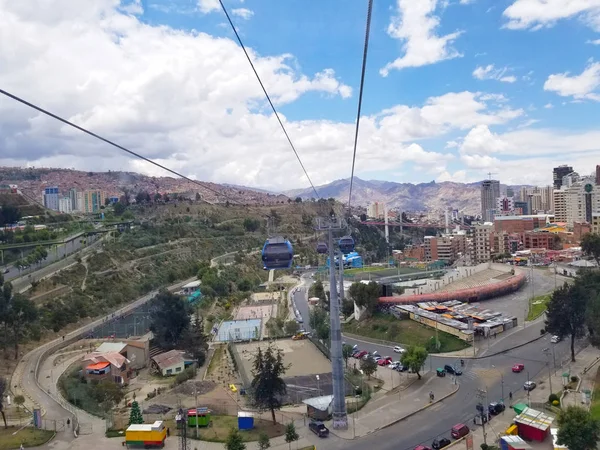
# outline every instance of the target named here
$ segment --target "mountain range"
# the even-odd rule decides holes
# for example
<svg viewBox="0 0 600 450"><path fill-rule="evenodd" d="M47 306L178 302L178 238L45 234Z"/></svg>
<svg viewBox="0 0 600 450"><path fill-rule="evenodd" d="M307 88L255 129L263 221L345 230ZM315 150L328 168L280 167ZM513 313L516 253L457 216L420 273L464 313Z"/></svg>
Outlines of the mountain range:
<svg viewBox="0 0 600 450"><path fill-rule="evenodd" d="M415 184L375 180L363 180L354 176L352 199L353 205L366 206L376 201L386 203L389 209L397 208L403 211L419 211L440 212L448 208L457 209L464 214L475 215L481 213L481 182L467 184L454 182L435 182ZM349 192L350 178L333 181L331 183L315 187L321 198L332 198L347 204ZM310 189L296 189L283 192L286 196L293 198L298 197L304 199L314 198L314 191ZM514 186L515 192L522 186ZM506 189L506 186L501 186L501 191Z"/></svg>

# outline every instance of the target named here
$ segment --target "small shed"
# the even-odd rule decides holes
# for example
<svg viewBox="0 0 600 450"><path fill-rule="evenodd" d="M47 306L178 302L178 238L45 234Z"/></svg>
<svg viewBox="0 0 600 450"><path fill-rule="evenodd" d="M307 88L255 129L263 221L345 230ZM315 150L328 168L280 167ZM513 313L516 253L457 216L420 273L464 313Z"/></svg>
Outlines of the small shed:
<svg viewBox="0 0 600 450"><path fill-rule="evenodd" d="M518 416L519 415L524 411L524 410L528 408L527 404L523 403L518 403L514 405L513 404L512 408Z"/></svg>
<svg viewBox="0 0 600 450"><path fill-rule="evenodd" d="M307 416L310 418L323 421L328 419L332 413L332 407L333 395L327 395L306 399L302 402L307 405Z"/></svg>
<svg viewBox="0 0 600 450"><path fill-rule="evenodd" d="M533 448L519 436L503 436L500 441L500 446L501 450L529 450Z"/></svg>
<svg viewBox="0 0 600 450"><path fill-rule="evenodd" d="M553 444L553 449L556 450L568 450L568 447L563 445L559 445L557 442L558 437L557 436L558 432L558 428L552 428L551 427L550 432L552 436Z"/></svg>
<svg viewBox="0 0 600 450"><path fill-rule="evenodd" d="M247 412L239 411L238 414L238 429L241 430L249 430L254 428L254 416L252 412Z"/></svg>
<svg viewBox="0 0 600 450"><path fill-rule="evenodd" d="M516 417L514 421L518 428L519 436L520 436L528 440L535 440L541 442L545 440L550 433L550 427L554 419L544 413L528 407L521 414Z"/></svg>
<svg viewBox="0 0 600 450"><path fill-rule="evenodd" d="M156 421L152 424L133 424L128 427L125 433L126 435L126 440L125 442L128 448L139 448L162 447L163 448L167 433L166 428L163 421Z"/></svg>
<svg viewBox="0 0 600 450"><path fill-rule="evenodd" d="M185 366L185 361L183 356L183 352L178 350L170 350L170 351L154 356L152 359L155 365L158 369L161 375L165 376L176 375L184 370Z"/></svg>
<svg viewBox="0 0 600 450"><path fill-rule="evenodd" d="M208 427L211 421L211 411L206 407L200 407L198 408L193 408L188 410L187 414L188 422L188 426L192 427L196 426L196 419L198 422L198 427Z"/></svg>

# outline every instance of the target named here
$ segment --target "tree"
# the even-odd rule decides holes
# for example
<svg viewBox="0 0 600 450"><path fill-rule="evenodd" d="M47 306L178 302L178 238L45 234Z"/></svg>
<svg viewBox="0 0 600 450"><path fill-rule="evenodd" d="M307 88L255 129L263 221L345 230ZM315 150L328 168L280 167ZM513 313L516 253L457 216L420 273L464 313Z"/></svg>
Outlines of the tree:
<svg viewBox="0 0 600 450"><path fill-rule="evenodd" d="M225 443L225 448L228 450L245 450L246 446L240 433L236 428L232 428L229 434Z"/></svg>
<svg viewBox="0 0 600 450"><path fill-rule="evenodd" d="M8 428L4 408L4 400L6 392L7 386L7 382L5 378L0 377L0 413L2 416L4 423L5 428Z"/></svg>
<svg viewBox="0 0 600 450"><path fill-rule="evenodd" d="M586 233L581 240L581 248L584 254L593 258L596 262L600 268L600 234L596 233Z"/></svg>
<svg viewBox="0 0 600 450"><path fill-rule="evenodd" d="M313 292L308 292L310 296L319 298L320 302L322 303L326 302L326 296L323 284L321 280L317 280L311 287L310 290Z"/></svg>
<svg viewBox="0 0 600 450"><path fill-rule="evenodd" d="M294 201L296 202L294 203L302 203L302 198L300 197L296 197Z"/></svg>
<svg viewBox="0 0 600 450"><path fill-rule="evenodd" d="M116 384L111 381L104 380L91 388L90 394L92 398L106 410L109 410L121 402L124 396L123 390Z"/></svg>
<svg viewBox="0 0 600 450"><path fill-rule="evenodd" d="M136 424L143 424L144 420L138 402L134 400L132 403L131 408L129 421L129 425Z"/></svg>
<svg viewBox="0 0 600 450"><path fill-rule="evenodd" d="M371 375L376 372L378 366L376 361L374 360L372 356L369 355L367 359L362 359L360 362L360 367L364 374L370 379Z"/></svg>
<svg viewBox="0 0 600 450"><path fill-rule="evenodd" d="M348 360L351 356L353 352L353 347L347 344L343 344L342 349L342 354L345 361L346 368L348 364Z"/></svg>
<svg viewBox="0 0 600 450"><path fill-rule="evenodd" d="M15 294L11 301L8 317L13 339L15 354L16 359L18 356L18 347L19 341L23 336L24 326L36 320L38 316L38 310L36 307L34 302L20 294Z"/></svg>
<svg viewBox="0 0 600 450"><path fill-rule="evenodd" d="M260 221L256 219L250 218L245 218L243 222L243 226L246 232L253 232L257 231L260 227Z"/></svg>
<svg viewBox="0 0 600 450"><path fill-rule="evenodd" d="M273 423L276 423L275 410L281 408L281 397L287 393L286 385L282 378L289 367L284 364L282 350L270 344L263 352L260 347L254 359L252 374L254 378L251 383L254 395L254 401L257 406L262 409L267 409L271 411Z"/></svg>
<svg viewBox="0 0 600 450"><path fill-rule="evenodd" d="M365 308L368 314L372 314L375 310L378 304L381 293L381 288L379 284L375 282L371 282L367 284L356 282L351 285L349 292L349 297L360 307Z"/></svg>
<svg viewBox="0 0 600 450"><path fill-rule="evenodd" d="M590 412L585 409L578 406L569 406L565 409L561 410L557 418L559 429L557 437L557 444L566 446L571 450L595 450L597 447L597 443L600 439L600 422L591 416Z"/></svg>
<svg viewBox="0 0 600 450"><path fill-rule="evenodd" d="M151 321L150 330L154 333L154 338L160 347L166 350L174 349L179 344L190 325L190 312L188 304L182 297L173 294L165 290L161 290L151 301L150 310Z"/></svg>
<svg viewBox="0 0 600 450"><path fill-rule="evenodd" d="M566 282L562 287L554 291L551 299L547 306L546 317L546 330L551 333L557 335L561 338L570 337L571 341L571 360L575 362L575 339L583 336L585 332L586 314L589 294L581 284L576 283L570 287Z"/></svg>
<svg viewBox="0 0 600 450"><path fill-rule="evenodd" d="M298 440L299 436L295 428L294 422L293 421L289 423L288 423L285 428L285 440L288 444L289 445L289 449L291 450L291 443Z"/></svg>
<svg viewBox="0 0 600 450"><path fill-rule="evenodd" d="M259 435L258 442L258 446L259 450L265 450L269 448L270 448L271 444L270 443L269 437L265 432L261 432Z"/></svg>
<svg viewBox="0 0 600 450"><path fill-rule="evenodd" d="M20 209L14 206L10 205L0 205L0 226L3 226L17 223L21 219L22 215Z"/></svg>
<svg viewBox="0 0 600 450"><path fill-rule="evenodd" d="M120 202L118 202L114 204L113 208L116 215L118 216L122 215L125 211L126 210L126 206L122 203Z"/></svg>
<svg viewBox="0 0 600 450"><path fill-rule="evenodd" d="M354 314L354 303L352 300L344 299L341 306L341 313L345 316L343 317L348 317Z"/></svg>
<svg viewBox="0 0 600 450"><path fill-rule="evenodd" d="M20 410L20 408L25 402L25 397L22 395L16 395L14 398L14 402L17 406Z"/></svg>
<svg viewBox="0 0 600 450"><path fill-rule="evenodd" d="M309 312L309 323L311 328L315 331L317 338L324 340L329 339L330 335L330 323L329 316L327 312L320 308L315 308Z"/></svg>
<svg viewBox="0 0 600 450"><path fill-rule="evenodd" d="M292 320L285 322L284 329L286 334L288 335L292 335L296 334L299 330L299 324L295 320Z"/></svg>
<svg viewBox="0 0 600 450"><path fill-rule="evenodd" d="M187 328L183 333L181 341L181 345L184 350L193 357L193 359L197 362L198 366L202 366L205 362L208 349L208 338L205 333L203 320L200 316L197 310L192 326Z"/></svg>
<svg viewBox="0 0 600 450"><path fill-rule="evenodd" d="M421 379L420 371L422 368L427 358L428 354L425 348L417 346L411 346L406 349L401 358L402 364L406 366L418 375L418 379Z"/></svg>

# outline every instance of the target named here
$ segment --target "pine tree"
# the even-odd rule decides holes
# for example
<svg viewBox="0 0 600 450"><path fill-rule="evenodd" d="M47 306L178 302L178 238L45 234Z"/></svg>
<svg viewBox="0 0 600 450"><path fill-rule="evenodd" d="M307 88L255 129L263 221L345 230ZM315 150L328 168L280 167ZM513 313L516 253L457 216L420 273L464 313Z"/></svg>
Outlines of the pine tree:
<svg viewBox="0 0 600 450"><path fill-rule="evenodd" d="M129 422L129 425L136 424L142 424L145 422L144 421L139 405L137 401L133 401L132 403Z"/></svg>

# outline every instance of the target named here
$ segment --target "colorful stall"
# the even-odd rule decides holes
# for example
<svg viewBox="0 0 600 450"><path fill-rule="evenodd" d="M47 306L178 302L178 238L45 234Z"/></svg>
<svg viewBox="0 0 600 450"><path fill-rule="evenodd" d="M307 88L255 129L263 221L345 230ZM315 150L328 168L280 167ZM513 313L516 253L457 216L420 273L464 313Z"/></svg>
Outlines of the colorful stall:
<svg viewBox="0 0 600 450"><path fill-rule="evenodd" d="M211 411L206 407L201 407L199 408L193 408L188 410L187 414L188 422L188 426L192 427L196 427L196 419L198 422L198 427L209 427L211 420Z"/></svg>
<svg viewBox="0 0 600 450"><path fill-rule="evenodd" d="M127 448L160 448L164 447L164 443L167 435L167 431L163 421L156 421L152 424L133 424L128 427L126 431L126 439L125 441Z"/></svg>
<svg viewBox="0 0 600 450"><path fill-rule="evenodd" d="M247 412L239 411L238 414L238 429L241 430L249 430L254 428L254 416L252 412Z"/></svg>
<svg viewBox="0 0 600 450"><path fill-rule="evenodd" d="M519 436L527 440L533 440L543 442L550 433L550 427L554 419L542 412L527 407L516 417L514 421L518 428Z"/></svg>

